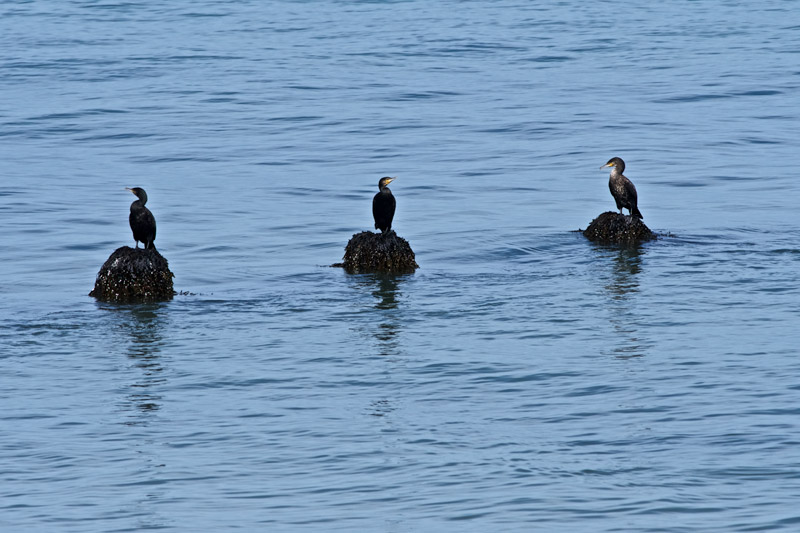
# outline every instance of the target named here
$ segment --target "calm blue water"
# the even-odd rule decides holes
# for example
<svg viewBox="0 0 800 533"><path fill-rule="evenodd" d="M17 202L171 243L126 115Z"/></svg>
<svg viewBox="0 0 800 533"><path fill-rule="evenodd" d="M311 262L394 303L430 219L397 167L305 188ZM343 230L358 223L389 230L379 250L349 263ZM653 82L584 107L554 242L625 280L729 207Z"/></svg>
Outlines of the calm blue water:
<svg viewBox="0 0 800 533"><path fill-rule="evenodd" d="M137 2L40 0L0 4L0 370L0 529L4 531L463 531L680 532L797 531L800 526L800 246L798 125L800 121L800 21L793 1L537 3L516 1L298 2L223 1ZM102 262L119 246L131 244L126 186L144 186L159 225L157 245L176 274L175 288L189 293L161 305L114 306L87 297ZM382 175L397 175L395 229L413 245L421 270L404 277L352 276L334 268L350 235L372 227L370 199ZM596 246L574 232L614 205L601 167L612 155L625 158L648 226L670 236L634 249Z"/></svg>

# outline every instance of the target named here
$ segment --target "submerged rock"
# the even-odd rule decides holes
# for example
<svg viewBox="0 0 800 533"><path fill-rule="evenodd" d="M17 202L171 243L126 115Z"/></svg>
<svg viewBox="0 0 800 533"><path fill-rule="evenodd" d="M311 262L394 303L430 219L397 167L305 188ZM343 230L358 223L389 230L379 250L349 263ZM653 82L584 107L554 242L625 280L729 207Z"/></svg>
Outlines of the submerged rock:
<svg viewBox="0 0 800 533"><path fill-rule="evenodd" d="M169 269L167 260L154 248L146 249L124 246L115 250L103 265L97 275L95 286L89 295L101 300L113 302L152 302L172 299L174 294L173 285L173 274Z"/></svg>
<svg viewBox="0 0 800 533"><path fill-rule="evenodd" d="M590 241L610 243L633 244L656 239L657 235L650 230L640 219L634 217L626 216L616 212L604 212L592 221L583 233Z"/></svg>
<svg viewBox="0 0 800 533"><path fill-rule="evenodd" d="M409 244L405 239L398 237L394 231L383 234L366 231L353 235L346 247L343 262L333 266L343 266L348 272L355 273L381 272L392 273L410 273L419 267L415 260L415 255Z"/></svg>

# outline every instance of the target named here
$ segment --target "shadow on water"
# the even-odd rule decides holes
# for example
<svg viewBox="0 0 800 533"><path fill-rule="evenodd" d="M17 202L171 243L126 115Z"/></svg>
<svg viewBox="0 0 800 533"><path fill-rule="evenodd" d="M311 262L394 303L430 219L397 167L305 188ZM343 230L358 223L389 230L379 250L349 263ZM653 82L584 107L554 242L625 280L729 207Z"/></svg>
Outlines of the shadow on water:
<svg viewBox="0 0 800 533"><path fill-rule="evenodd" d="M610 274L603 285L604 291L608 297L606 307L610 314L609 321L616 339L610 351L615 357L622 359L643 357L649 344L643 337L644 331L638 322L636 303L636 296L640 290L640 278L643 272L643 258L648 252L643 245L624 246L614 245L603 245L594 243L593 246L601 259L610 261Z"/></svg>

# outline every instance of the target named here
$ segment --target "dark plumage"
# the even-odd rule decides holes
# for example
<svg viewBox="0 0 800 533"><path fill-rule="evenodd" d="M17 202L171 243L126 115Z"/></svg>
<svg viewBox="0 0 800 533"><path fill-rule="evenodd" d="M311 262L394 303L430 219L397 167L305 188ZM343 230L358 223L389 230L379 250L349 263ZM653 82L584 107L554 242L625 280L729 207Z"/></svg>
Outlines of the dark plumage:
<svg viewBox="0 0 800 533"><path fill-rule="evenodd" d="M384 177L379 180L379 192L374 196L373 203L373 215L376 229L380 229L382 233L388 233L391 229L392 222L396 207L396 201L391 191L388 187L388 184L397 178L388 177Z"/></svg>
<svg viewBox="0 0 800 533"><path fill-rule="evenodd" d="M636 218L643 219L643 217L637 206L638 200L636 188L630 180L622 174L626 165L620 157L614 157L600 168L612 167L609 182L609 188L619 210L622 215L622 208L627 208L631 216Z"/></svg>
<svg viewBox="0 0 800 533"><path fill-rule="evenodd" d="M154 216L149 209L145 207L147 200L147 195L143 188L125 188L139 198L131 204L130 209L129 221L137 249L139 241L143 243L145 249L155 249L153 242L156 236L156 224Z"/></svg>

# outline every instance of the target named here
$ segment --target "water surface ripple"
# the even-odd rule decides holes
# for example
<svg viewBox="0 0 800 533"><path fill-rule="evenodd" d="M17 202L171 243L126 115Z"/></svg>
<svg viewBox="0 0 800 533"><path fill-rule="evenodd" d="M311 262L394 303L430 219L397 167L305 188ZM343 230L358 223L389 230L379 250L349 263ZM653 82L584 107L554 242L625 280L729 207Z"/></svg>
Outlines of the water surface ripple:
<svg viewBox="0 0 800 533"><path fill-rule="evenodd" d="M696 532L795 531L800 525L799 240L797 126L800 116L800 36L787 2L623 2L542 4L513 1L277 2L206 0L183 2L6 2L0 9L0 153L4 179L0 194L0 360L3 372L0 420L0 530L9 531L448 531ZM159 225L157 247L169 260L180 296L167 304L111 306L87 297L98 269L113 249L131 242L126 186L144 186ZM370 199L381 175L397 175L395 229L413 245L421 270L408 276L348 275L333 267L351 234L371 228ZM626 160L647 224L665 237L634 249L591 245L576 230L613 205L601 165L615 154Z"/></svg>

